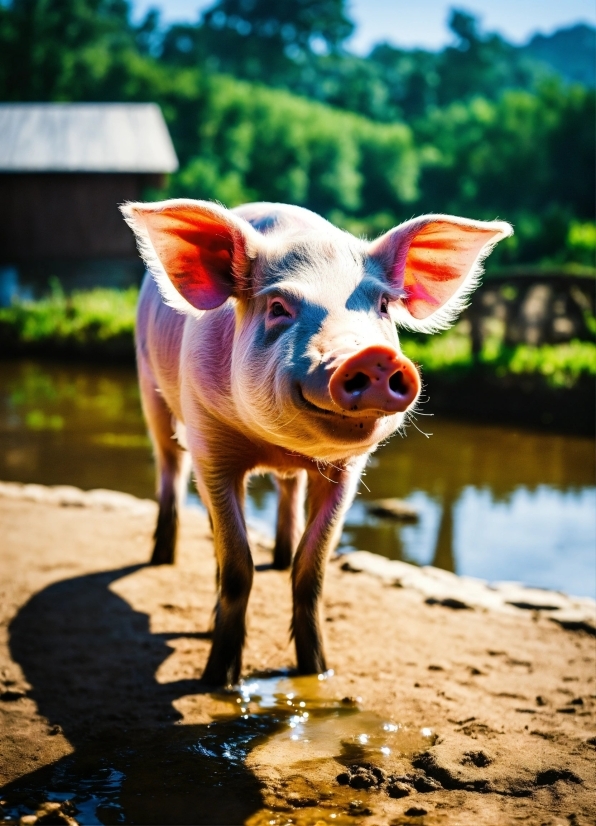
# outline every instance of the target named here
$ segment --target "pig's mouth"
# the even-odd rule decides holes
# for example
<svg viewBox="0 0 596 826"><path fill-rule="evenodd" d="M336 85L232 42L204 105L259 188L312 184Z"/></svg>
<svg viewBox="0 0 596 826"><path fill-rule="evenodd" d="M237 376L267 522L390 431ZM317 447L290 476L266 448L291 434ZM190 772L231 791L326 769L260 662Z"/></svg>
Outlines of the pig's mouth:
<svg viewBox="0 0 596 826"><path fill-rule="evenodd" d="M304 395L301 386L296 384L296 389L299 405L300 406L310 411L329 416L340 416L338 412L325 408L320 407L307 399Z"/></svg>
<svg viewBox="0 0 596 826"><path fill-rule="evenodd" d="M362 419L376 420L385 415L381 412L371 411L359 411L356 415L355 413L342 410L332 410L328 408L320 407L305 397L301 386L297 383L296 388L297 401L299 406L308 411L333 417L337 419L351 419L355 418Z"/></svg>

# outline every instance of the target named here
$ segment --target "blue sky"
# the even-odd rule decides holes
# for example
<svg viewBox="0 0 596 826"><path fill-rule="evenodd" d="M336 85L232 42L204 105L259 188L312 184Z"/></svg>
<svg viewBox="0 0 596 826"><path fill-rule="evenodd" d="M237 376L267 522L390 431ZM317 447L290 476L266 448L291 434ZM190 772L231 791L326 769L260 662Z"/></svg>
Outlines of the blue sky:
<svg viewBox="0 0 596 826"><path fill-rule="evenodd" d="M549 33L557 28L571 25L577 22L586 22L596 26L596 3L591 0L508 0L410 0L352 0L349 4L351 17L359 26L349 45L354 52L365 53L373 43L385 40L404 46L420 46L432 49L442 47L450 40L446 23L450 7L455 6L480 16L484 30L498 31L514 43L523 43L535 32ZM213 4L213 0L132 0L136 17L142 16L149 7L161 8L164 22L184 21L194 22L198 19L199 11Z"/></svg>

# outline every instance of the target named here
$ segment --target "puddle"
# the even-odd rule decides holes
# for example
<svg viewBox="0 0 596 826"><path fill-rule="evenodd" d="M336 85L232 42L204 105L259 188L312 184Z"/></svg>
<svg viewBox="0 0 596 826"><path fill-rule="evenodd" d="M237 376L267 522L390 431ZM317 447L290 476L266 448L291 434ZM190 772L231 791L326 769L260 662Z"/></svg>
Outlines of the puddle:
<svg viewBox="0 0 596 826"><path fill-rule="evenodd" d="M397 722L383 719L374 713L362 709L360 697L338 697L331 671L316 677L295 677L285 676L254 679L244 682L227 696L228 701L237 707L242 719L253 717L266 717L274 721L279 730L268 737L267 745L272 752L283 751L284 764L288 766L304 760L318 760L335 758L347 764L359 761L382 762L392 754L410 755L426 748L434 742L435 735L430 728L409 729Z"/></svg>
<svg viewBox="0 0 596 826"><path fill-rule="evenodd" d="M0 811L0 822L17 824L24 815L32 815L46 802L62 803L64 815L55 813L51 822L68 823L67 816L82 824L153 823L246 823L250 826L300 826L355 823L355 817L368 813L371 798L380 795L395 770L409 763L409 756L434 744L436 737L430 729L404 727L398 720L384 719L362 708L359 697L342 697L335 686L332 671L318 677L294 677L286 674L252 678L236 688L197 698L215 710L212 722L196 726L191 720L156 731L112 730L68 757L5 788ZM353 788L345 778L360 765L376 771L376 777ZM343 773L343 784L335 779ZM360 768L363 777L369 770Z"/></svg>
<svg viewBox="0 0 596 826"><path fill-rule="evenodd" d="M22 817L33 816L46 802L62 804L53 818L41 820L50 823L67 823L66 818L60 819L62 814L73 818L78 823L87 826L101 826L101 824L115 824L128 822L119 802L119 798L124 774L116 769L106 766L98 768L87 776L78 777L74 785L68 764L64 763L55 771L50 788L36 792L30 788L14 796L14 801L0 799L0 823L18 823Z"/></svg>

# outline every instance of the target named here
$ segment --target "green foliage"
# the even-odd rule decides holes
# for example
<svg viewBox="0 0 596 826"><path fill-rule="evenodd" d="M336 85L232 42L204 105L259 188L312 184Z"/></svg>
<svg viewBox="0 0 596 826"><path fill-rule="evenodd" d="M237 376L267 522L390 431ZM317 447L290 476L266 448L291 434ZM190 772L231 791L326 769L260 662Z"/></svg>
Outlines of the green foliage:
<svg viewBox="0 0 596 826"><path fill-rule="evenodd" d="M465 375L475 368L503 377L510 373L518 375L541 375L551 387L573 387L582 375L596 376L596 343L576 340L562 344L533 346L522 344L513 347L507 346L501 341L492 340L487 342L477 362L473 359L471 341L465 322L461 322L452 329L441 334L425 338L405 333L400 336L402 349L410 358L422 367L423 373Z"/></svg>
<svg viewBox="0 0 596 826"><path fill-rule="evenodd" d="M366 59L342 51L341 44L352 28L344 0L291 0L282 4L267 0L219 0L197 25L177 25L163 31L156 11L135 27L127 0L10 0L0 4L0 100L156 101L163 109L182 166L164 191L150 193L152 197L179 196L216 199L229 206L260 199L297 203L316 210L359 235L374 236L418 212L443 212L487 219L502 218L513 222L516 234L498 246L488 267L542 262L560 266L594 264L595 167L594 134L596 107L593 90L565 84L546 68L544 55L555 47L541 40L542 63L531 62L528 52L480 30L476 19L465 12L452 12L453 45L436 53L377 45ZM213 71L228 69L251 82ZM568 53L575 34L564 36Z"/></svg>
<svg viewBox="0 0 596 826"><path fill-rule="evenodd" d="M101 346L115 340L127 339L131 341L134 329L138 291L135 287L122 291L107 289L75 292L68 296L63 293L58 282L54 280L52 292L48 297L35 301L18 301L9 307L0 309L0 331L5 339L28 345L37 344L71 344L75 346L96 345Z"/></svg>
<svg viewBox="0 0 596 826"><path fill-rule="evenodd" d="M519 345L509 353L505 353L501 358L498 363L514 374L525 374L538 373L545 377L553 387L572 387L582 374L596 375L596 343L572 340L571 342L554 345L544 345L537 347L526 345Z"/></svg>
<svg viewBox="0 0 596 826"><path fill-rule="evenodd" d="M576 221L571 221L568 230L566 241L566 245L568 256L570 260L579 262L592 267L596 266L596 223L593 221L580 222Z"/></svg>
<svg viewBox="0 0 596 826"><path fill-rule="evenodd" d="M196 145L201 147L200 155L192 158L170 182L169 194L177 196L214 198L230 206L256 199L293 202L328 215L332 210L369 215L380 205L394 212L417 196L418 160L410 129L403 124L375 124L357 115L338 111L297 97L286 92L249 84L217 75L210 79L200 105L202 113L196 115Z"/></svg>

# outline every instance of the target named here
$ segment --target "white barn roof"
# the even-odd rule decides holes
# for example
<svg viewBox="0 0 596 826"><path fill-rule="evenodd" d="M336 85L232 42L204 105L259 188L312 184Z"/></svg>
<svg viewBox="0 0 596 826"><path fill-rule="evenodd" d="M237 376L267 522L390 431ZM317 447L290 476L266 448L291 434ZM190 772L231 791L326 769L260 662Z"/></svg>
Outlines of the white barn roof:
<svg viewBox="0 0 596 826"><path fill-rule="evenodd" d="M167 173L178 169L178 160L160 109L156 104L94 104L83 103L65 104L0 104L0 172L50 172Z"/></svg>

